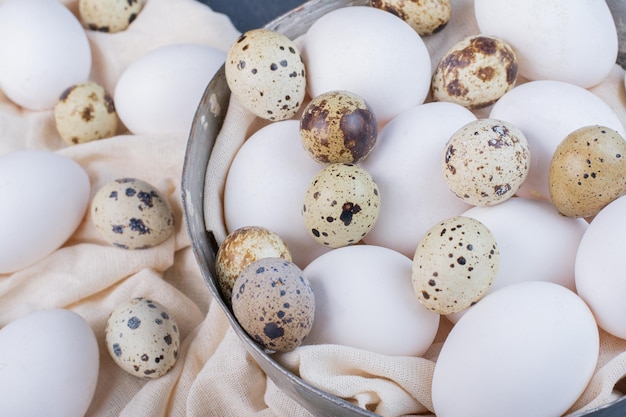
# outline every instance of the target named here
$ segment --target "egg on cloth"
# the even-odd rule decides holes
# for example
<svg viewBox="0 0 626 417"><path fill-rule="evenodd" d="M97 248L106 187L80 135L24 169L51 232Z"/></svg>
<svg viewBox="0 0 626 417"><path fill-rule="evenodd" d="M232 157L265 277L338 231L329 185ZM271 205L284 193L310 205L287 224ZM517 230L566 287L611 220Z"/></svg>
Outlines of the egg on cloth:
<svg viewBox="0 0 626 417"><path fill-rule="evenodd" d="M100 188L93 198L91 206L91 216L93 224L104 239L115 246L126 249L141 249L150 248L162 243L172 234L175 228L175 217L168 200L152 185L144 181L133 178L122 178L111 181Z"/></svg>
<svg viewBox="0 0 626 417"><path fill-rule="evenodd" d="M162 304L150 299L137 297L116 306L109 316L106 323L105 334L107 349L111 357L118 366L129 374L139 377L153 379L163 376L174 366L178 358L180 339L179 329L175 320Z"/></svg>
<svg viewBox="0 0 626 417"><path fill-rule="evenodd" d="M304 64L298 48L288 37L276 31L268 29L253 29L242 34L229 50L226 58L225 69L226 79L232 93L246 108L259 117L274 121L283 120L293 117L303 103L306 92L306 73Z"/></svg>
<svg viewBox="0 0 626 417"><path fill-rule="evenodd" d="M558 146L551 161L549 175L549 189L552 202L563 215L574 217L590 217L595 215L607 204L626 193L626 140L618 133L607 127L594 125L580 128L569 134Z"/></svg>
<svg viewBox="0 0 626 417"><path fill-rule="evenodd" d="M113 33L125 30L137 17L147 0L79 0L78 4L79 16L82 23L89 29L104 32Z"/></svg>
<svg viewBox="0 0 626 417"><path fill-rule="evenodd" d="M250 263L241 273L234 285L232 297L233 312L239 323L253 340L265 348L277 352L284 352L292 350L301 345L309 333L314 321L316 312L315 295L307 278L304 277L301 269L291 262L281 258L263 258Z"/></svg>
<svg viewBox="0 0 626 417"><path fill-rule="evenodd" d="M233 285L241 272L251 263L259 259L273 257L292 261L291 253L283 239L277 234L265 228L256 226L246 226L235 230L227 235L219 247L216 256L215 269L219 287L226 302L231 303Z"/></svg>
<svg viewBox="0 0 626 417"><path fill-rule="evenodd" d="M443 174L448 187L460 198L470 204L487 206L499 203L512 197L524 182L528 174L531 156L527 140L523 133L515 126L510 123L501 120L487 119L481 119L471 122L455 132L447 143L443 157Z"/></svg>
<svg viewBox="0 0 626 417"><path fill-rule="evenodd" d="M450 0L422 0L416 1L394 0L371 0L371 6L377 8L384 10L397 16L406 21L420 36L426 36L441 31L450 20L452 9Z"/></svg>

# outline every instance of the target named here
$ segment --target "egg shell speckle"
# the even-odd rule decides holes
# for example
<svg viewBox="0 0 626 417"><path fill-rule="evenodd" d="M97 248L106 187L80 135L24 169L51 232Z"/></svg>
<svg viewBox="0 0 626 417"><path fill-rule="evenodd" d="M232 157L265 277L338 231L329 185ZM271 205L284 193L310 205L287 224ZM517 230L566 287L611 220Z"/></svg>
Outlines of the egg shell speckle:
<svg viewBox="0 0 626 417"><path fill-rule="evenodd" d="M626 141L619 133L605 126L592 125L580 128L569 134L557 147L551 161L549 173L549 189L551 200L561 214L571 217L588 217L596 215L601 209L614 200L626 193Z"/></svg>
<svg viewBox="0 0 626 417"><path fill-rule="evenodd" d="M155 246L163 242L173 233L175 226L175 219L174 214L169 203L155 187L144 181L132 178L125 178L112 181L105 185L97 192L92 201L91 212L93 223L105 240L114 245L126 249L143 249Z"/></svg>
<svg viewBox="0 0 626 417"><path fill-rule="evenodd" d="M292 350L299 346L309 333L312 327L315 313L315 296L308 280L304 277L301 269L291 262L280 258L262 258L248 265L242 272L235 283L232 299L233 312L242 327L254 340L267 349L278 352L283 352Z"/></svg>
<svg viewBox="0 0 626 417"><path fill-rule="evenodd" d="M380 209L380 195L377 184L367 171L357 165L349 164L330 164L317 173L309 185L305 193L302 214L306 227L313 239L327 247L336 248L357 243L371 230L377 220Z"/></svg>
<svg viewBox="0 0 626 417"><path fill-rule="evenodd" d="M276 233L263 227L253 226L246 226L235 230L227 235L217 251L215 267L217 278L224 300L230 303L234 284L241 272L251 263L259 259L271 257L292 261L291 253L283 239Z"/></svg>
<svg viewBox="0 0 626 417"><path fill-rule="evenodd" d="M84 26L91 30L113 33L125 30L137 17L145 5L146 0L79 0L78 6L80 19Z"/></svg>
<svg viewBox="0 0 626 417"><path fill-rule="evenodd" d="M497 38L483 35L474 35L466 38L451 47L442 58L437 66L433 75L432 88L434 100L454 102L470 109L479 109L490 105L515 86L517 79L518 69L517 58L513 49L505 42Z"/></svg>
<svg viewBox="0 0 626 417"><path fill-rule="evenodd" d="M105 331L107 348L114 362L125 371L135 376L154 379L164 375L175 365L179 351L180 336L178 327L175 320L160 303L146 298L138 297L118 305L112 312L107 321Z"/></svg>
<svg viewBox="0 0 626 417"><path fill-rule="evenodd" d="M95 83L88 82L74 85L64 91L54 108L54 117L57 130L62 139L69 145L77 144L114 136L118 125L118 119L113 100L110 94L101 86Z"/></svg>
<svg viewBox="0 0 626 417"><path fill-rule="evenodd" d="M457 196L470 204L480 206L490 206L506 200L514 195L527 177L530 164L530 152L527 140L520 130L508 122L491 119L479 119L465 125L454 133L447 144L444 155L443 168L445 180L449 187Z"/></svg>
<svg viewBox="0 0 626 417"><path fill-rule="evenodd" d="M466 309L480 300L491 286L498 271L500 255L496 240L488 228L478 220L468 217L456 216L445 220L431 228L422 239L416 249L412 266L412 282L415 293L425 307L440 314L450 314Z"/></svg>
<svg viewBox="0 0 626 417"><path fill-rule="evenodd" d="M227 83L233 94L246 108L261 118L275 121L288 119L295 115L302 105L306 91L306 75L305 66L299 51L295 44L283 34L267 29L253 29L241 35L228 51L225 66L225 74Z"/></svg>
<svg viewBox="0 0 626 417"><path fill-rule="evenodd" d="M409 24L419 35L424 36L439 32L446 26L451 17L452 8L450 0L415 0L411 1L401 0L371 0L371 6L377 8L387 11L399 17Z"/></svg>

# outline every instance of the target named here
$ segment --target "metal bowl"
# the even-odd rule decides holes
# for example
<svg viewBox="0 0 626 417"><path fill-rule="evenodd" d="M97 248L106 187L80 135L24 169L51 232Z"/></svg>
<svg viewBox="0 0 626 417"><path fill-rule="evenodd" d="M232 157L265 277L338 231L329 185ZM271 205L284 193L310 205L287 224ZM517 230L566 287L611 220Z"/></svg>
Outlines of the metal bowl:
<svg viewBox="0 0 626 417"><path fill-rule="evenodd" d="M237 321L229 308L222 298L218 285L215 272L215 261L218 245L212 230L206 230L204 205L205 179L210 157L217 137L224 122L230 99L230 93L222 66L207 87L197 110L187 145L183 168L182 183L182 197L185 220L195 258L204 279L214 299L225 313L233 329L243 343L245 348L268 376L280 389L315 416L344 417L376 417L377 415L340 398L329 394L309 384L276 362L271 355L250 338ZM359 5L369 5L369 0L312 0L269 23L264 27L279 31L292 39L302 36L313 22L330 11L343 7ZM614 403L576 416L599 417L616 417L626 415L626 396ZM220 199L219 195L206 197Z"/></svg>

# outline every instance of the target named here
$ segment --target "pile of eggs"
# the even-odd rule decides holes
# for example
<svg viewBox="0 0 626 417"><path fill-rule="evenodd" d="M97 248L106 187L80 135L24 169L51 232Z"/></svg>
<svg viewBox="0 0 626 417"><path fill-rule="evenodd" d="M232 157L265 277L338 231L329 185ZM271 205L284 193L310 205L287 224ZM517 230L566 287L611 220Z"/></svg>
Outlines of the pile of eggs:
<svg viewBox="0 0 626 417"><path fill-rule="evenodd" d="M433 405L437 416L490 415L562 415L578 400L595 371L600 347L600 329L625 339L618 249L624 245L623 220L618 213L626 206L626 143L622 122L608 104L588 90L608 77L617 58L617 36L614 22L606 3L538 1L508 3L491 0L474 0L474 12L481 33L465 37L447 51L434 69L423 37L444 30L450 12L429 10L445 2L382 2L333 10L317 20L297 42L274 31L262 29L246 32L230 47L225 66L227 83L238 102L254 115L269 121L246 139L230 165L223 196L225 226L229 232L216 254L216 276L225 300L248 335L270 352L286 352L304 344L338 344L388 355L422 356L431 348L443 316L454 324L437 357L432 385ZM426 15L436 22L419 26Z"/></svg>

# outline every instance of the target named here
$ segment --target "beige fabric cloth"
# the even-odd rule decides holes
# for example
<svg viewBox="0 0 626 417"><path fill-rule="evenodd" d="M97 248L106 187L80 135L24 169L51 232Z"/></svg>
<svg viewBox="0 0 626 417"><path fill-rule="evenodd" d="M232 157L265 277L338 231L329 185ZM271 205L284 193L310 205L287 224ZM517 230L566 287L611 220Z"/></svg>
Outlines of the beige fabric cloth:
<svg viewBox="0 0 626 417"><path fill-rule="evenodd" d="M0 327L32 311L54 307L71 309L82 315L91 325L99 341L101 365L96 393L87 415L91 417L196 416L306 416L310 415L274 385L248 355L217 304L213 303L195 262L183 222L180 183L187 137L129 134L122 129L117 137L68 148L57 135L51 111L30 112L19 108L0 94L0 155L23 149L48 149L69 157L78 162L89 174L93 195L100 186L114 178L135 177L150 182L168 197L177 217L176 234L163 244L149 250L127 251L107 245L97 233L88 215L64 246L37 264L12 274L0 275ZM423 358L391 358L339 346L307 346L276 358L308 381L332 393L352 400L362 406L388 416L431 414L430 380L436 356L451 325L444 320L435 343ZM128 30L117 34L89 33L94 59L91 78L112 91L120 74L134 59L159 46L182 42L195 42L226 50L238 34L228 19L193 0L148 0L146 7ZM182 339L180 356L175 368L158 380L144 380L126 374L113 363L104 345L104 326L109 313L117 304L137 296L150 297L165 305L179 323ZM626 342L603 334L603 347L598 373L575 408L593 407L606 401L614 385L626 372ZM211 186L219 188L236 147L260 124L244 112L236 115L236 102L230 110L228 127L223 133L219 150L225 162L216 165ZM470 0L453 1L453 19L451 23L459 37L475 32ZM602 89L625 121L626 98L622 86L616 87L623 70L617 69ZM438 59L453 40L439 35L428 40L434 60ZM78 0L62 0L76 13ZM207 220L219 229L220 215ZM234 139L226 143L222 140L229 135Z"/></svg>

